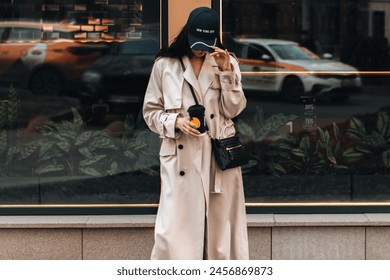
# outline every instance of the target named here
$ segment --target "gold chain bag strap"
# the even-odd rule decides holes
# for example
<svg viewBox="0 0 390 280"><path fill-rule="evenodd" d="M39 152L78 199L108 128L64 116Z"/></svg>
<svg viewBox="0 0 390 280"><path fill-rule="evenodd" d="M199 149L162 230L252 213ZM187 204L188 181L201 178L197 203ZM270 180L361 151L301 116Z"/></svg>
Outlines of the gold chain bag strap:
<svg viewBox="0 0 390 280"><path fill-rule="evenodd" d="M221 139L217 139L211 136L211 134L206 125L204 126L210 138L212 146L212 150L218 165L222 170L224 170L244 165L249 162L249 157L247 152L245 148L241 142L238 134L230 137ZM190 89L196 105L200 104L198 102L192 86L189 84ZM182 67L183 73L185 70L184 63L180 57L180 62Z"/></svg>

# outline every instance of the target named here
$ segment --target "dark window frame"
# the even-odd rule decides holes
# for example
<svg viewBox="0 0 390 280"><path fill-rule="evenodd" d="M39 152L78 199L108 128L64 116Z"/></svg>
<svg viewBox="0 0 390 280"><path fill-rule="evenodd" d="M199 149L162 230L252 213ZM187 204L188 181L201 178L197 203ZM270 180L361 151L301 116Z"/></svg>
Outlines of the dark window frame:
<svg viewBox="0 0 390 280"><path fill-rule="evenodd" d="M267 203L263 204L259 203L256 205L246 205L246 213L249 214L352 214L375 213L390 213L390 203L341 203L292 203ZM16 216L23 215L27 216L42 215L48 216L53 215L155 215L158 209L157 205L153 206L135 205L109 205L103 206L77 205L57 206L49 205L25 206L21 205L16 207L7 207L7 205L0 205L0 216Z"/></svg>
<svg viewBox="0 0 390 280"><path fill-rule="evenodd" d="M0 215L92 215L112 215L145 214L157 214L158 205L124 204L104 204L98 205L94 204L72 205L49 205L41 204L39 205L0 205ZM246 209L248 214L290 213L301 214L328 213L347 213L351 214L366 213L377 213L381 212L386 213L390 212L390 203L361 203L357 202L345 203L303 203L247 203ZM167 45L168 41L168 25L167 27L168 4L168 0L163 0L161 8L162 17L161 36L162 40L161 42L162 46ZM211 0L212 7L220 14L220 0Z"/></svg>

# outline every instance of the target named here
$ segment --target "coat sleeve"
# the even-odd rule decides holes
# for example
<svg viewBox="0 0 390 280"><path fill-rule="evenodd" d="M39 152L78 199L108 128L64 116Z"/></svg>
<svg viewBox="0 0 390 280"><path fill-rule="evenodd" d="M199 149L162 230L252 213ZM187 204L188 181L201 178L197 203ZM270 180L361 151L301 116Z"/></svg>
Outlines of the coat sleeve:
<svg viewBox="0 0 390 280"><path fill-rule="evenodd" d="M178 138L181 133L175 130L175 123L179 113L175 112L168 112L168 110L165 110L163 92L163 63L161 59L156 61L153 67L149 81L146 91L144 99L143 108L143 113L144 119L149 128L160 136L160 138Z"/></svg>
<svg viewBox="0 0 390 280"><path fill-rule="evenodd" d="M232 71L219 71L220 80L221 86L221 91L220 112L226 117L231 119L235 117L241 113L245 109L247 101L244 94L242 87L241 80L241 74L237 60L231 56Z"/></svg>

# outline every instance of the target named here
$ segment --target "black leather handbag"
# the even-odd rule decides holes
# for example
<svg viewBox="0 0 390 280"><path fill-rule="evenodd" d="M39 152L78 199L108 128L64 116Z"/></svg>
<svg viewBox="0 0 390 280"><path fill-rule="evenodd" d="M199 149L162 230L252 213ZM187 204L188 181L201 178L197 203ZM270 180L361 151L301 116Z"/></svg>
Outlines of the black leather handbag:
<svg viewBox="0 0 390 280"><path fill-rule="evenodd" d="M249 159L247 152L241 142L237 134L229 138L218 139L210 137L212 145L212 149L216 160L220 168L224 170L244 165L248 163Z"/></svg>
<svg viewBox="0 0 390 280"><path fill-rule="evenodd" d="M218 139L212 137L206 125L205 124L205 128L209 136L211 141L213 154L219 167L223 170L240 166L247 164L249 162L249 158L248 154L240 140L239 136L237 134L228 138ZM190 89L196 104L195 106L201 106L198 102L192 86L189 84ZM183 71L185 70L183 61L180 58L180 61Z"/></svg>

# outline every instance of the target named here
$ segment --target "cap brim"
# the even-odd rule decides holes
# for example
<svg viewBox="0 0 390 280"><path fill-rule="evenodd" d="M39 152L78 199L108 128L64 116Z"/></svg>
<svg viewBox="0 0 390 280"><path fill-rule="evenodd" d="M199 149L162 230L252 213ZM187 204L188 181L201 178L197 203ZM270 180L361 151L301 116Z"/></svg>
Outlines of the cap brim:
<svg viewBox="0 0 390 280"><path fill-rule="evenodd" d="M195 50L212 52L215 50L210 46L215 46L217 41L217 38L212 39L208 40L197 38L196 37L189 34L189 44L191 49Z"/></svg>

